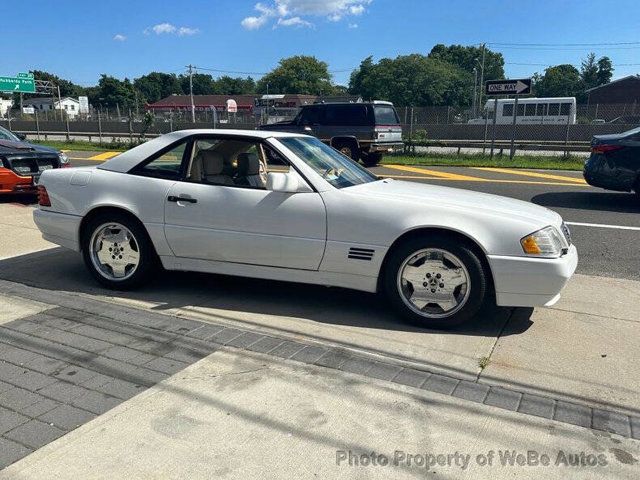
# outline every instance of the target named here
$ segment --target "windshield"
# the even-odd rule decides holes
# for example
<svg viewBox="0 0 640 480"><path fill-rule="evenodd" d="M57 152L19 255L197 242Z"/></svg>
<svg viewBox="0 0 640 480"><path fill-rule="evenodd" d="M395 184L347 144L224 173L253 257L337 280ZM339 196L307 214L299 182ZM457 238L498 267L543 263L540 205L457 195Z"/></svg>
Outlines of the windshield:
<svg viewBox="0 0 640 480"><path fill-rule="evenodd" d="M336 188L343 188L379 180L376 176L349 158L343 155L333 148L326 145L316 138L300 137L278 138L278 140L298 157L313 169L332 185Z"/></svg>
<svg viewBox="0 0 640 480"><path fill-rule="evenodd" d="M17 137L12 133L6 129L2 127L0 127L0 140L5 140L18 142L20 141L18 137Z"/></svg>

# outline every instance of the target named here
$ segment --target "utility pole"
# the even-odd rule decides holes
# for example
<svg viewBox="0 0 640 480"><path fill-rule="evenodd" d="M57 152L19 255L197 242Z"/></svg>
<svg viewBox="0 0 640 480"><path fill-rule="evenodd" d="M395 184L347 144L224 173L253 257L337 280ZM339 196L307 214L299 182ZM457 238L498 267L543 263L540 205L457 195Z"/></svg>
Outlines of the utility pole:
<svg viewBox="0 0 640 480"><path fill-rule="evenodd" d="M188 66L189 72L189 81L190 97L191 111L192 123L195 123L195 109L193 91L193 67L190 63Z"/></svg>
<svg viewBox="0 0 640 480"><path fill-rule="evenodd" d="M477 71L477 67L474 66L473 70L474 74L474 85L473 89L472 106L472 118L476 118L477 116L477 102L476 104L477 98L477 82L478 78Z"/></svg>
<svg viewBox="0 0 640 480"><path fill-rule="evenodd" d="M482 97L484 86L484 78L485 62L486 44L484 43L480 46L482 46L482 54L481 73L479 93L478 101L478 105L481 109L482 107Z"/></svg>

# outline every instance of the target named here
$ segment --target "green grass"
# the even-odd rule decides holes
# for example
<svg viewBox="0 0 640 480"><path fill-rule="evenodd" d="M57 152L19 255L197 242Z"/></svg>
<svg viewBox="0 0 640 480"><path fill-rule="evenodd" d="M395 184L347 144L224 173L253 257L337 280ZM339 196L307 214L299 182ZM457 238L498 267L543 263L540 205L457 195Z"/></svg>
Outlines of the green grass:
<svg viewBox="0 0 640 480"><path fill-rule="evenodd" d="M32 143L44 145L60 150L91 151L99 152L104 151L124 151L131 147L127 142L110 143L110 142L97 143L85 141L78 141L74 140L70 141L46 141L28 140Z"/></svg>
<svg viewBox="0 0 640 480"><path fill-rule="evenodd" d="M475 154L424 154L420 155L394 155L384 157L381 164L393 165L438 166L484 167L518 168L563 170L582 170L586 158L573 156L566 157L558 156L545 156L519 155L510 160L508 155L495 155L491 159L489 155Z"/></svg>

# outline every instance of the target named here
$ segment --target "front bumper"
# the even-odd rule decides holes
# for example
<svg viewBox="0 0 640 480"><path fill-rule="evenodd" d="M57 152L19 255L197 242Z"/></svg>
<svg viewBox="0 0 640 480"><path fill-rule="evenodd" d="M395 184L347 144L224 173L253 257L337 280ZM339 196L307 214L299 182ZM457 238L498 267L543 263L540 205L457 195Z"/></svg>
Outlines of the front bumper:
<svg viewBox="0 0 640 480"><path fill-rule="evenodd" d="M79 237L80 225L83 217L72 215L59 213L41 209L34 209L33 214L34 222L41 232L44 239L51 242L76 251L80 251Z"/></svg>
<svg viewBox="0 0 640 480"><path fill-rule="evenodd" d="M578 259L577 249L572 244L567 254L559 258L548 259L529 257L497 256L489 254L488 259L493 275L496 294L496 302L499 306L518 307L552 306L560 297L560 292L576 270Z"/></svg>
<svg viewBox="0 0 640 480"><path fill-rule="evenodd" d="M36 187L31 176L20 176L11 170L3 168L0 168L0 194L23 193L36 193Z"/></svg>

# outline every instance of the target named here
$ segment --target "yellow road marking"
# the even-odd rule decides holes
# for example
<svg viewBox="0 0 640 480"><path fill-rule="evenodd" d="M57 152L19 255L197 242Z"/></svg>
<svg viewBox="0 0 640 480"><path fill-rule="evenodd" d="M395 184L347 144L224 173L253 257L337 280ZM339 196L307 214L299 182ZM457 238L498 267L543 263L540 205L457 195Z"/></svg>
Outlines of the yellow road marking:
<svg viewBox="0 0 640 480"><path fill-rule="evenodd" d="M563 182L550 182L527 180L490 179L486 179L477 177L470 177L475 180L470 180L454 178L448 178L425 176L397 175L391 175L381 174L380 176L384 178L403 179L435 180L438 181L460 181L494 183L515 184L539 185L581 187L589 187L589 184L574 184Z"/></svg>
<svg viewBox="0 0 640 480"><path fill-rule="evenodd" d="M469 181L480 181L485 180L478 177L474 177L470 176L452 173L415 167L399 165L385 165L385 168L387 168L415 173L419 173L435 177L443 178L452 180Z"/></svg>
<svg viewBox="0 0 640 480"><path fill-rule="evenodd" d="M567 182L579 184L586 184L586 182L581 178L570 177L559 175L528 171L526 170L521 170L501 168L489 167L471 167L471 168L482 171L486 171L500 173L541 178L556 180L560 180L564 182Z"/></svg>
<svg viewBox="0 0 640 480"><path fill-rule="evenodd" d="M85 160L107 160L118 155L123 152L103 152L105 153L98 154L88 158Z"/></svg>

